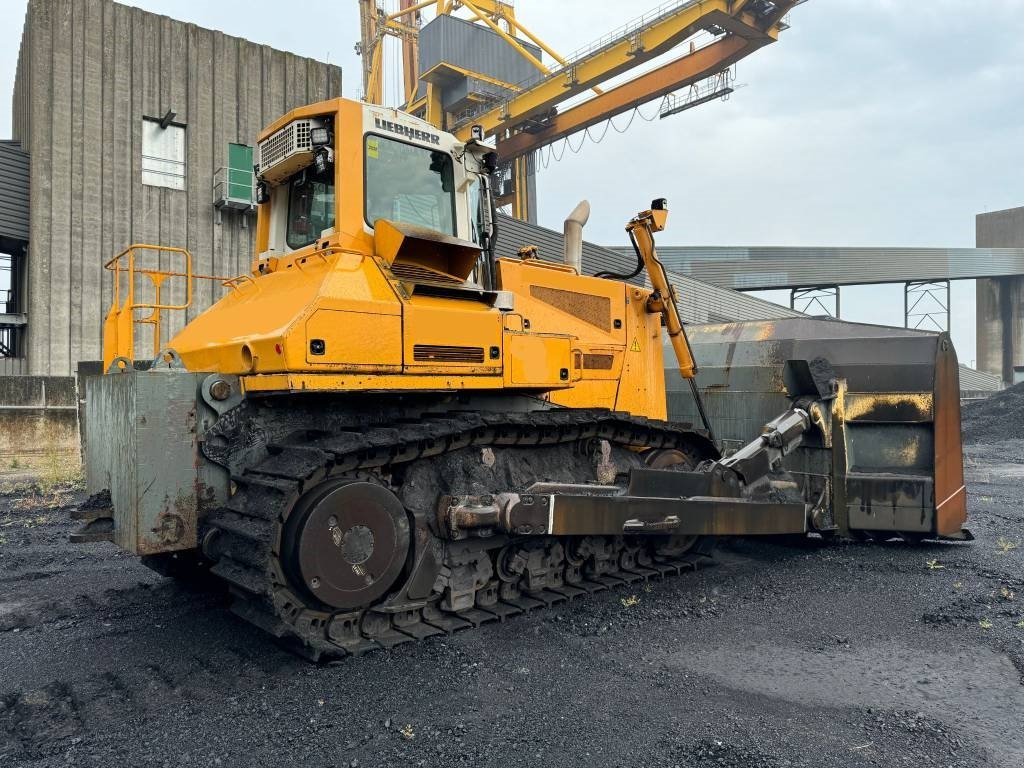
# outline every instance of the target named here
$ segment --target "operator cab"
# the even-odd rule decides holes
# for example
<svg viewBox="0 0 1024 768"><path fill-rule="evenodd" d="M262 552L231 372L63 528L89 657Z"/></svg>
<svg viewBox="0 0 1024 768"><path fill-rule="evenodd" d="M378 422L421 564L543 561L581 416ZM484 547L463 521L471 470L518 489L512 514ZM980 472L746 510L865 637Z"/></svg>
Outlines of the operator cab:
<svg viewBox="0 0 1024 768"><path fill-rule="evenodd" d="M380 229L400 231L403 251L391 254L388 261L395 270L411 258L415 266L431 269L459 284L493 289L493 208L490 188L497 157L490 148L473 140L467 145L423 121L393 109L340 99L297 110L274 126L259 140L256 194L259 216L256 272L276 271L279 262L294 263L294 259L326 247L382 255ZM462 254L454 261L427 257L430 249L439 254L449 251Z"/></svg>

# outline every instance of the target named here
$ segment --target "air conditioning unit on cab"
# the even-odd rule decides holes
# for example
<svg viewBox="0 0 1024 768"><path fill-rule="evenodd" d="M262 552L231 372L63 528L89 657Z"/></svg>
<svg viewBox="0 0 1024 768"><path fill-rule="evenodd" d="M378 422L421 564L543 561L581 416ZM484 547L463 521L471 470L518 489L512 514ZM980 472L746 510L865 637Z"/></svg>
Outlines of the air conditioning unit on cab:
<svg viewBox="0 0 1024 768"><path fill-rule="evenodd" d="M324 121L316 118L310 118L293 121L258 144L258 173L261 178L273 184L279 184L312 162L316 148L313 144L311 134L314 128L324 127Z"/></svg>

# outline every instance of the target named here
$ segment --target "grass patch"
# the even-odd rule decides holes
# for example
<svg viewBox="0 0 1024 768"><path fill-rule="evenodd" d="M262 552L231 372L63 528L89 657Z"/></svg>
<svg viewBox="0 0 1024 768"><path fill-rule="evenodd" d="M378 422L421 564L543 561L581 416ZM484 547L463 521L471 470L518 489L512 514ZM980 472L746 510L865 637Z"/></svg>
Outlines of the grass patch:
<svg viewBox="0 0 1024 768"><path fill-rule="evenodd" d="M47 500L35 493L31 493L18 500L11 508L11 512L26 513L17 515L9 513L0 520L0 529L7 528L31 528L46 525L53 521L53 516L41 511L44 507L55 508L47 503Z"/></svg>
<svg viewBox="0 0 1024 768"><path fill-rule="evenodd" d="M996 540L996 545L1001 554L1005 554L1019 547L1019 542L1014 542L1009 540L1002 536L1001 536Z"/></svg>
<svg viewBox="0 0 1024 768"><path fill-rule="evenodd" d="M38 486L45 495L55 494L59 490L75 491L84 487L84 476L81 463L77 454L68 454L57 450L55 446L49 445L44 453L40 468Z"/></svg>

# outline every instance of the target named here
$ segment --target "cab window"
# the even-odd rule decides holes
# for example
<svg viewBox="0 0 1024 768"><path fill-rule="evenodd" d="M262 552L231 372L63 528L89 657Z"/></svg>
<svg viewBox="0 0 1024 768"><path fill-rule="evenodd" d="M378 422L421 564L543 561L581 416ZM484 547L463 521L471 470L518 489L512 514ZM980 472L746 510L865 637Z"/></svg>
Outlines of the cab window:
<svg viewBox="0 0 1024 768"><path fill-rule="evenodd" d="M324 230L334 226L335 215L333 167L330 165L320 174L311 166L295 174L289 182L288 223L286 241L289 248L297 249L315 242Z"/></svg>
<svg viewBox="0 0 1024 768"><path fill-rule="evenodd" d="M456 234L454 206L454 177L452 157L448 153L374 135L367 135L365 139L365 219L371 227L380 219L419 225L450 235Z"/></svg>

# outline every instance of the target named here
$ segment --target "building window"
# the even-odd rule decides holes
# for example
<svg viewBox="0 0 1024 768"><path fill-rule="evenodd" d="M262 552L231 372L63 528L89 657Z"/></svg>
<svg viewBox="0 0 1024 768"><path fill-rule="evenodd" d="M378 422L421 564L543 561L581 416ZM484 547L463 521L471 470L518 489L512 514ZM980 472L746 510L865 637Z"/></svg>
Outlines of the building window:
<svg viewBox="0 0 1024 768"><path fill-rule="evenodd" d="M143 118L142 133L142 183L149 185L181 190L185 190L185 126L169 124L165 128L160 126L162 121L150 118Z"/></svg>

